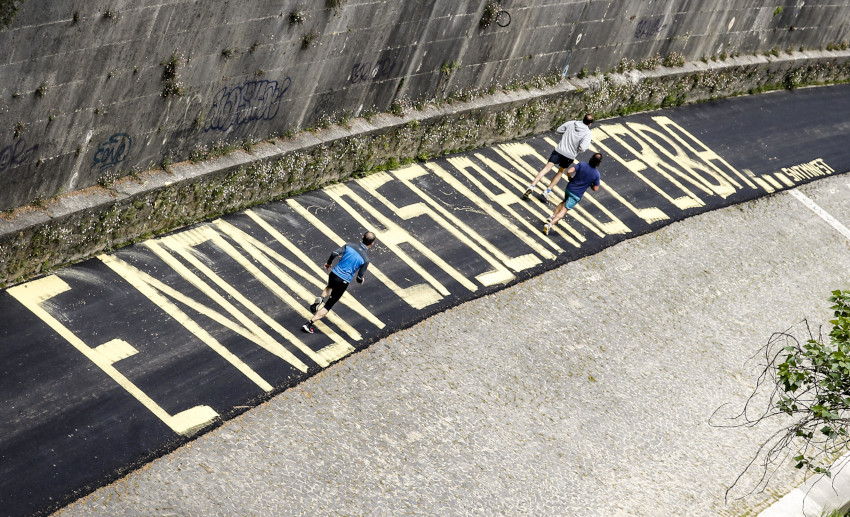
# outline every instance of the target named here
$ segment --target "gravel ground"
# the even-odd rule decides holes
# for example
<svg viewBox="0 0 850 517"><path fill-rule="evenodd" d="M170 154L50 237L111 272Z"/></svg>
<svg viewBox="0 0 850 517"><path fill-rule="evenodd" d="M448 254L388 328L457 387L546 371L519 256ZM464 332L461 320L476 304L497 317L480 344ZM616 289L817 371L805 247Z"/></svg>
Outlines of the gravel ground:
<svg viewBox="0 0 850 517"><path fill-rule="evenodd" d="M774 331L786 329L804 318L823 324L831 315L827 298L831 290L850 287L850 242L787 192L682 221L649 235L630 240L492 295L458 306L379 342L151 464L57 512L57 516L332 515L485 515L663 516L755 515L804 480L790 467L778 472L769 491L724 504L724 493L772 428L727 429L708 426L709 415L725 402L739 408L753 387L754 369L747 361ZM845 225L850 227L850 177L844 174L799 189Z"/></svg>

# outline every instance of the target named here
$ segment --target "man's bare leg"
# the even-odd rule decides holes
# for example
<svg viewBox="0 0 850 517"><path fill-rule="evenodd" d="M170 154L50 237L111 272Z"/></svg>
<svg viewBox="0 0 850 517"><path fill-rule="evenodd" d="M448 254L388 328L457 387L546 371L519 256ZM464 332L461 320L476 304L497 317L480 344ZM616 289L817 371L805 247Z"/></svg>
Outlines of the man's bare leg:
<svg viewBox="0 0 850 517"><path fill-rule="evenodd" d="M540 170L535 178L531 184L526 190L523 195L523 198L528 198L533 191L536 185L554 166L554 162L547 162L545 166Z"/></svg>
<svg viewBox="0 0 850 517"><path fill-rule="evenodd" d="M569 210L565 206L565 201L562 201L556 208L552 216L549 217L548 222L544 225L543 232L547 236L552 227L554 227L557 223L557 222L565 216Z"/></svg>
<svg viewBox="0 0 850 517"><path fill-rule="evenodd" d="M558 171L552 180L547 188L547 190L551 190L555 187L562 177L564 172L566 169L562 167Z"/></svg>
<svg viewBox="0 0 850 517"><path fill-rule="evenodd" d="M318 310L316 314L310 319L310 323L313 323L321 319L327 315L329 311L326 308L322 307L322 308Z"/></svg>
<svg viewBox="0 0 850 517"><path fill-rule="evenodd" d="M319 311L319 307L324 301L332 292L332 287L329 285L324 288L321 294L314 302L310 307L311 312L315 314Z"/></svg>
<svg viewBox="0 0 850 517"><path fill-rule="evenodd" d="M565 216L569 210L565 207L565 203L563 200L558 206L555 211L551 219L551 222L553 226Z"/></svg>
<svg viewBox="0 0 850 517"><path fill-rule="evenodd" d="M544 200L548 202L549 198L554 187L562 177L565 170L566 169L560 166L557 172L547 188L544 191L542 195Z"/></svg>

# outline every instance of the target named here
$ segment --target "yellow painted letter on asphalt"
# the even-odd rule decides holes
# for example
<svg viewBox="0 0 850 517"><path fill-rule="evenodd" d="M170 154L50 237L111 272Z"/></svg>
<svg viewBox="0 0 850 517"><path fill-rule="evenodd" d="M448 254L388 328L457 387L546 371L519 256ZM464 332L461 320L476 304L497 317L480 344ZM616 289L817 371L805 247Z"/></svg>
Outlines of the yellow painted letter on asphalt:
<svg viewBox="0 0 850 517"><path fill-rule="evenodd" d="M177 253L183 260L208 279L231 299L235 300L261 321L301 351L317 364L325 368L335 358L326 358L314 351L199 259L193 251L194 247L206 242L217 247L255 277L268 289L295 310L301 309L305 318L310 316L302 302L297 301L264 273L211 225L204 225L143 244L149 248L164 262L229 314L233 321L233 325L242 327L244 336L274 355L302 370L304 364L280 343L239 309L211 285L170 253L165 248ZM220 220L215 223L218 228L225 224L224 233L250 253L253 249L250 243L242 237L247 235L236 228ZM336 342L347 345L341 337L332 332L328 335ZM275 267L262 257L254 257L258 262L270 268ZM294 280L286 276L290 283L295 284Z"/></svg>
<svg viewBox="0 0 850 517"><path fill-rule="evenodd" d="M576 206L574 211L576 211L601 230L603 234L612 235L630 233L631 231L625 224L597 200L594 193L589 191L584 194L583 199L592 204L604 214L609 220L606 222L601 221L589 213L584 206ZM607 185L603 181L600 189L609 190Z"/></svg>
<svg viewBox="0 0 850 517"><path fill-rule="evenodd" d="M638 217L650 224L658 221L670 219L665 213L656 207L639 208L635 206L621 195L611 186L610 182L605 181L604 175L602 175L602 181L605 186L606 191ZM602 142L610 138L604 133L595 128L593 130L593 144L597 146L606 155L611 157L608 159L615 159L618 157Z"/></svg>
<svg viewBox="0 0 850 517"><path fill-rule="evenodd" d="M55 274L10 288L6 291L21 303L124 389L176 433L186 436L190 436L209 424L220 415L210 407L205 405L195 406L172 416L119 371L114 364L124 358L134 355L138 351L131 345L121 340L112 340L93 348L81 340L55 317L42 307L42 303L60 294L70 290L70 286Z"/></svg>
<svg viewBox="0 0 850 517"><path fill-rule="evenodd" d="M114 256L102 255L97 258L133 286L146 297L232 365L266 392L271 391L273 387L239 358L225 347L200 325L179 308L176 301L217 322L221 325L246 338L253 340L258 339L239 324L156 279ZM293 365L305 372L308 367L296 359Z"/></svg>
<svg viewBox="0 0 850 517"><path fill-rule="evenodd" d="M629 170L676 207L682 210L704 206L705 203L675 177L665 170L667 167L653 169L649 164L656 164L662 160L636 135L624 125L619 123L597 128L597 132L602 133L609 137L624 150L635 158L627 159L620 154L615 153L609 146L606 151L620 162ZM665 179L677 189L684 192L684 196L673 197L679 193L672 195L658 185L647 176L651 173L657 173ZM598 146L603 147L598 141Z"/></svg>
<svg viewBox="0 0 850 517"><path fill-rule="evenodd" d="M541 221L551 215L552 211L547 204L531 203L519 196L520 192L524 191L528 183L515 172L507 168L479 153L473 154L487 169L482 169L470 160L469 164L476 170L484 171L484 176L493 186L504 193L497 196L502 203L508 203L520 207L533 213L537 219ZM552 230L562 235L570 242L576 241L581 244L587 240L584 236L564 221L563 225L555 226ZM605 235L581 215L572 211L569 215L601 237ZM497 182L490 175L487 171L491 171L499 176L511 186L511 190L506 190ZM562 191L557 187L552 191L562 197ZM564 230L570 234L564 234ZM513 159L508 162L513 163Z"/></svg>
<svg viewBox="0 0 850 517"><path fill-rule="evenodd" d="M468 247L482 259L491 265L492 269L476 275L476 280L485 286L507 283L516 277L508 270L521 271L539 264L540 260L533 253L516 258L508 257L497 247L493 245L456 215L415 184L414 180L421 176L428 175L429 171L416 163L392 172L394 176L423 202L411 204L404 207L398 207L378 191L378 187L390 178L383 175L373 175L361 180L361 185L368 186L373 195L400 217L406 220L423 215L428 216L444 230ZM374 186L369 180L375 176Z"/></svg>
<svg viewBox="0 0 850 517"><path fill-rule="evenodd" d="M308 270L303 269L298 266L259 241L221 220L214 222L219 226L232 229L224 232L238 234L252 247L257 249L251 253L259 261L267 263L262 257L264 255L274 260L268 267L275 276L303 298L305 302L312 302L315 297L315 291L309 291L301 287L287 284L291 277L273 264L277 263L321 290L327 285L327 273L316 260L312 259L291 241L253 210L244 211L257 225L268 233L307 266ZM381 330L386 325L355 298L349 295L344 297L346 306ZM335 313L331 312L324 318L333 322L356 340L360 340L362 335ZM322 321L315 322L321 327ZM306 310L302 304L301 310Z"/></svg>
<svg viewBox="0 0 850 517"><path fill-rule="evenodd" d="M515 168L526 175L522 187L528 186L542 166L546 163L547 159L540 154L537 150L528 143L518 142L509 142L492 147L498 154ZM528 157L534 163L529 163Z"/></svg>
<svg viewBox="0 0 850 517"><path fill-rule="evenodd" d="M632 131L635 140L641 139L642 143L647 144L642 150L641 158L652 168L659 170L667 170L671 175L675 175L708 195L716 195L725 198L736 192L742 185L727 176L710 162L694 159L672 138L678 139L678 135L668 135L647 125L638 123L626 123L627 127ZM692 153L696 155L697 151L688 145Z"/></svg>
<svg viewBox="0 0 850 517"><path fill-rule="evenodd" d="M594 197L587 193L586 198L609 218L609 222L602 222L588 212L585 206L577 206L568 213L567 217L573 218L578 222L601 237L606 235L623 234L631 231L625 224L597 201ZM518 186L519 190L523 190L528 186L528 181L524 181L511 171L476 152L475 157L492 170L498 173L507 180L513 182L514 186ZM508 148L517 144L506 144L495 149L499 154L515 167L521 162L525 162L519 157L512 158L503 148ZM561 182L552 188L552 192L559 198L565 198L565 190L559 186ZM548 211L543 217L551 215L548 205L542 205L535 203L529 206L542 206ZM584 242L585 238L576 232L575 236L580 242ZM555 146L555 142L547 137L545 140ZM536 171L530 172L536 176ZM550 181L544 178L544 182ZM554 229L558 231L557 225ZM551 173L554 177L555 172Z"/></svg>
<svg viewBox="0 0 850 517"><path fill-rule="evenodd" d="M438 302L442 299L443 295L427 283L417 284L405 288L400 286L382 272L376 264L370 264L368 273L384 284L405 302L418 310ZM297 201L288 198L287 204L296 212L331 240L340 244L348 241L338 235L323 222ZM349 303L345 300L351 300L350 295L347 291L343 296L344 303ZM379 235L378 239L383 243L383 235Z"/></svg>
<svg viewBox="0 0 850 517"><path fill-rule="evenodd" d="M473 191L453 175L435 163L429 162L424 165L445 182L495 220L521 239L536 253L545 259L554 259L557 255L538 242L540 230L532 226L525 217L521 217L509 204L502 208L512 216L511 218L503 216L498 208ZM463 175L474 184L494 203L498 203L504 192L496 194L484 188L480 181L467 171L459 170ZM457 157L449 160L450 164L457 168L458 164L464 168L469 165L475 166L468 158L457 162ZM549 238L543 241L558 253L565 251ZM573 239L571 244L579 248L579 243ZM525 228L518 227L514 220L521 224ZM513 195L518 196L514 191Z"/></svg>
<svg viewBox="0 0 850 517"><path fill-rule="evenodd" d="M220 218L214 222L222 233L239 244L255 262L261 265L275 277L276 281L263 272L222 238L224 250L242 265L266 287L294 311L309 319L312 315L307 308L307 301L312 302L317 291L310 291L288 273L290 271L305 277L310 277L309 272L301 269L290 261L250 235ZM338 360L354 351L354 347L322 320L315 323L335 343L318 351L314 352L296 336L269 317L272 321L269 325L320 365L324 367L330 362ZM332 312L324 319L333 323L355 341L362 339L362 334L337 313ZM379 328L386 326L358 301L351 299L349 307ZM281 284L298 294L301 300L295 298L282 288ZM319 290L325 286L320 282ZM311 283L319 279L311 278Z"/></svg>
<svg viewBox="0 0 850 517"><path fill-rule="evenodd" d="M795 181L800 182L808 179L832 174L836 171L825 162L822 158L818 158L809 162L781 169L782 172L792 177Z"/></svg>
<svg viewBox="0 0 850 517"><path fill-rule="evenodd" d="M539 171L535 167L537 162L544 166L548 159L541 156L537 150L527 143L512 142L498 145L493 148L497 154L515 169L517 173L499 165L480 154L474 155L485 165L508 181L518 193L524 191ZM548 205L536 203L527 203L517 194L514 203L521 203L520 205L542 221L553 214ZM584 236L568 225L565 220L564 226L558 225L551 230L560 235L576 247L586 240ZM586 220L572 211L568 216L587 226L598 235L600 231ZM553 190L558 195L562 194L561 189L557 187ZM511 197L503 196L503 201L508 201ZM550 179L544 178L541 182L548 182ZM549 138L545 140L555 145ZM535 164L529 163L529 157ZM554 172L549 173L554 176Z"/></svg>
<svg viewBox="0 0 850 517"><path fill-rule="evenodd" d="M414 271L444 296L450 294L447 289L410 255L403 250L399 245L405 243L411 246L463 286L470 291L476 291L478 286L419 241L404 229L364 200L345 184L338 184L327 188L325 192L365 228L373 227L376 221L381 227L377 231L381 235L380 242L394 253ZM358 209L351 205L347 199L357 203ZM371 220L363 216L364 211L370 216ZM365 188L370 188L367 181Z"/></svg>
<svg viewBox="0 0 850 517"><path fill-rule="evenodd" d="M823 170L826 175L835 173L835 169L828 165L823 158L818 158L810 162L818 166L822 170Z"/></svg>
<svg viewBox="0 0 850 517"><path fill-rule="evenodd" d="M651 118L685 148L700 158L709 169L702 168L718 180L722 178L727 182L740 190L741 184L726 171L730 172L750 188L758 188L745 174L731 166L727 161L670 118L665 116L657 116ZM694 160L687 160L683 159L683 163L691 164Z"/></svg>

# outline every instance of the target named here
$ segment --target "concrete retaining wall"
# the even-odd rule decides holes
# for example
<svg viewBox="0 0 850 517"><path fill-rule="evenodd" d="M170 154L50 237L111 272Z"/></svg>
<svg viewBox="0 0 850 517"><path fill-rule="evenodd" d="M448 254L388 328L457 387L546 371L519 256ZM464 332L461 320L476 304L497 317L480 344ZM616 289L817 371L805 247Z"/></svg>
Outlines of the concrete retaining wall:
<svg viewBox="0 0 850 517"><path fill-rule="evenodd" d="M850 38L850 4L749 0L635 2L631 0L503 0L498 7L491 1L417 0L254 0L246 2L175 0L145 2L114 0L104 3L3 0L3 6L16 5L20 8L0 34L0 177L0 211L111 181L120 176L189 158L217 146L259 140L370 113L381 112L454 94L485 91L543 74L576 75L583 70L607 72L623 61L679 54L690 62L709 56L762 53L771 49L814 49L837 45Z"/></svg>

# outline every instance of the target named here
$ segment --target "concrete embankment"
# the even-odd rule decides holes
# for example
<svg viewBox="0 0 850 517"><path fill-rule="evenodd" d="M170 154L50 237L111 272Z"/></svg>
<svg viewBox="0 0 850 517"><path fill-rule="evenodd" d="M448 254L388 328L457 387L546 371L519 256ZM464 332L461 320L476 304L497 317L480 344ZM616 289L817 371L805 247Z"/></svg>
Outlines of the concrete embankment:
<svg viewBox="0 0 850 517"><path fill-rule="evenodd" d="M113 182L116 178L204 155L216 148L242 145L371 114L394 112L409 106L466 97L532 82L535 77L570 77L627 68L755 55L777 57L789 51L846 50L850 35L850 7L840 2L803 2L782 7L768 0L702 2L609 0L528 0L521 2L388 0L274 1L235 4L226 0L96 4L59 4L46 0L6 0L0 4L0 159L0 210L12 209L62 194Z"/></svg>

